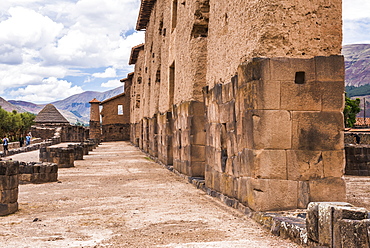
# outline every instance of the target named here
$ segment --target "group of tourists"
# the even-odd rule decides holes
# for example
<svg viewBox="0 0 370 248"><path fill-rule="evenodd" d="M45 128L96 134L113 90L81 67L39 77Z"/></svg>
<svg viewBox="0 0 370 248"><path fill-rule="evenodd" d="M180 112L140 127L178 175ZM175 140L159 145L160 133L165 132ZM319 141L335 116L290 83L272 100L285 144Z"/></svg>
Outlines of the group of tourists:
<svg viewBox="0 0 370 248"><path fill-rule="evenodd" d="M28 133L24 139L23 135L21 135L19 139L19 146L22 147L23 147L24 143L25 140L26 142L26 146L30 145L31 141L32 138L31 133ZM1 141L3 145L3 150L5 155L7 155L9 151L8 144L9 146L9 138L6 137L8 136L4 136L4 137Z"/></svg>

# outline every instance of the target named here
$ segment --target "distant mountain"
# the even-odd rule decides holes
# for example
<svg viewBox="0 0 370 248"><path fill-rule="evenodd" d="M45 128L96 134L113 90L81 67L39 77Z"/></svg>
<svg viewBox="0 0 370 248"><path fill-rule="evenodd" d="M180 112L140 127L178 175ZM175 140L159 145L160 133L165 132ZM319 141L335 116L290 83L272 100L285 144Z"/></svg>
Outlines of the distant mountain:
<svg viewBox="0 0 370 248"><path fill-rule="evenodd" d="M40 111L42 110L42 108L46 105L40 105L24 101L9 100L8 102L12 104L12 105L22 109L27 112L33 113L36 114Z"/></svg>
<svg viewBox="0 0 370 248"><path fill-rule="evenodd" d="M71 113L77 117L78 121L86 124L89 123L90 115L90 106L89 102L95 98L100 101L110 98L119 94L123 93L123 87L119 87L112 90L107 91L103 92L90 91L86 91L82 93L71 96L63 100L52 102L54 106L61 110L67 111Z"/></svg>
<svg viewBox="0 0 370 248"><path fill-rule="evenodd" d="M7 101L1 97L0 98L0 106L5 110L9 112L13 111L14 110L15 110L20 113L27 112L27 111L20 106L13 105L13 104Z"/></svg>
<svg viewBox="0 0 370 248"><path fill-rule="evenodd" d="M343 46L342 53L345 59L345 71L346 75L345 78L345 86L354 86L358 87L364 85L370 84L370 44L352 44Z"/></svg>
<svg viewBox="0 0 370 248"><path fill-rule="evenodd" d="M103 92L91 91L86 91L82 93L71 96L63 100L57 101L51 103L73 124L77 122L88 124L90 117L90 106L89 102L95 98L100 101L110 98L119 94L123 93L123 86L117 88ZM41 105L23 101L18 101L12 100L6 101L0 97L0 106L3 106L1 100L5 101L4 106L14 106L6 108L10 109L14 108L19 109L24 110L18 112L23 112L27 111L36 114L38 114L46 104Z"/></svg>

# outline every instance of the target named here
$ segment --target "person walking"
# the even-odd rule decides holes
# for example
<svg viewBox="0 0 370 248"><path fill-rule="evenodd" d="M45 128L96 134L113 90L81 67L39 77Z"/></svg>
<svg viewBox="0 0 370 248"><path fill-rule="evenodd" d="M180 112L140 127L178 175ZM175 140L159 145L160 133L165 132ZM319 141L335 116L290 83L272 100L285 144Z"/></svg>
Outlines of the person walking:
<svg viewBox="0 0 370 248"><path fill-rule="evenodd" d="M5 136L2 141L3 145L4 154L7 155L9 151L8 150L9 139Z"/></svg>
<svg viewBox="0 0 370 248"><path fill-rule="evenodd" d="M22 134L19 139L19 143L20 147L23 147L24 143L24 138Z"/></svg>
<svg viewBox="0 0 370 248"><path fill-rule="evenodd" d="M30 134L27 134L26 139L26 146L30 145L31 139L31 138Z"/></svg>

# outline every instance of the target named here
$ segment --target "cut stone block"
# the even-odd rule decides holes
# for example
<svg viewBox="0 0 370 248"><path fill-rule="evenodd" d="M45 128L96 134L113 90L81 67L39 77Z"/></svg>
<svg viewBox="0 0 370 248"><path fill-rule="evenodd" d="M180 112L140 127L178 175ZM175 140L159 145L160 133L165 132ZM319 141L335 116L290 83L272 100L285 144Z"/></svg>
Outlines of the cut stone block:
<svg viewBox="0 0 370 248"><path fill-rule="evenodd" d="M248 153L249 157L249 164L245 165L251 167L252 174L253 178L270 179L276 179L287 180L287 171L286 150L252 150Z"/></svg>
<svg viewBox="0 0 370 248"><path fill-rule="evenodd" d="M332 222L333 216L333 211L334 207L342 206L345 207L352 207L352 205L348 203L344 202L310 202L307 209L306 224L308 238L316 242L319 242L320 245L327 245L331 246L333 234Z"/></svg>
<svg viewBox="0 0 370 248"><path fill-rule="evenodd" d="M345 155L343 150L337 150L335 151L323 151L322 153L323 163L324 173L324 177L341 177L344 175L345 163Z"/></svg>
<svg viewBox="0 0 370 248"><path fill-rule="evenodd" d="M291 116L288 111L280 110L256 110L252 111L247 111L247 119L250 123L244 131L249 134L252 139L250 143L252 143L254 149L291 149L291 136L292 128ZM249 139L249 135L247 136Z"/></svg>
<svg viewBox="0 0 370 248"><path fill-rule="evenodd" d="M370 224L370 220L367 220L367 225L364 222L352 221L352 227L356 230L348 230L347 228L348 226L341 222L342 219L361 220L368 219L368 212L365 208L351 207L341 207L339 206L334 208L333 212L333 216L332 220L333 220L332 226L333 230L333 234L332 247L341 247L346 248L351 246L342 246L342 241L343 234L345 237L347 231L354 231L351 233L357 233L357 238L355 242L361 241L359 243L360 246L352 246L353 247L369 247L368 244L367 226ZM367 244L367 246L362 246L360 245ZM351 242L353 245L356 244ZM367 234L364 236L363 234Z"/></svg>
<svg viewBox="0 0 370 248"><path fill-rule="evenodd" d="M270 69L270 60L265 58L254 58L251 60L249 60L239 65L238 70L238 80L239 86L241 86L251 81L258 80L270 80L271 76Z"/></svg>
<svg viewBox="0 0 370 248"><path fill-rule="evenodd" d="M335 82L321 82L322 103L322 111L336 111L343 112L344 106L344 97L345 93L344 86L344 81L337 81Z"/></svg>
<svg viewBox="0 0 370 248"><path fill-rule="evenodd" d="M344 82L345 69L344 68L344 56L340 55L335 55L326 57L322 56L317 56L314 58L316 70L316 80L321 81L335 81Z"/></svg>
<svg viewBox="0 0 370 248"><path fill-rule="evenodd" d="M370 232L370 219L362 220L355 220L343 219L338 221L338 225L340 229L338 237L339 240L335 243L333 247L337 248L366 248L370 247L369 230Z"/></svg>
<svg viewBox="0 0 370 248"><path fill-rule="evenodd" d="M298 84L293 81L285 81L281 83L281 109L295 111L321 111L322 107L322 101L321 92L317 90L320 89L320 83L315 81L307 82L303 84Z"/></svg>
<svg viewBox="0 0 370 248"><path fill-rule="evenodd" d="M286 150L287 158L287 164L288 180L306 181L307 180L321 178L324 176L323 161L323 157L322 152L318 151L296 150Z"/></svg>
<svg viewBox="0 0 370 248"><path fill-rule="evenodd" d="M343 120L343 114L339 112L322 112L308 111L302 112L298 111L294 111L292 115L292 121L293 123L292 128L293 132L292 143L292 149L297 150L310 150L314 151L329 150L342 150L344 145Z"/></svg>
<svg viewBox="0 0 370 248"><path fill-rule="evenodd" d="M325 201L342 202L346 200L346 189L345 182L343 178L339 178L331 177L330 178L326 178L311 180L309 181L310 197L310 201L313 202L321 202Z"/></svg>
<svg viewBox="0 0 370 248"><path fill-rule="evenodd" d="M270 58L271 78L274 80L285 81L289 81L294 82L296 78L296 72L305 72L305 82L311 82L316 80L315 69L315 61L312 59L285 58L284 58Z"/></svg>
<svg viewBox="0 0 370 248"><path fill-rule="evenodd" d="M276 210L293 209L297 208L298 190L298 182L289 180L265 179L257 179L249 178L248 183L248 206L254 210L257 211Z"/></svg>

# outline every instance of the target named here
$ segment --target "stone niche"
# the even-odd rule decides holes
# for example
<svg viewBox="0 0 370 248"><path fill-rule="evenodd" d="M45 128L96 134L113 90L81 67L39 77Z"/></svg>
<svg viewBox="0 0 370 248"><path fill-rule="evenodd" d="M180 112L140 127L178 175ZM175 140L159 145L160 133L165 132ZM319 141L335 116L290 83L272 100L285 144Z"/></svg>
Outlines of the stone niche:
<svg viewBox="0 0 370 248"><path fill-rule="evenodd" d="M286 58L256 58L239 65L237 76L233 77L230 83L215 86L211 89L204 88L206 111L206 155L205 178L207 187L214 189L230 197L234 197L256 211L304 208L312 201L345 201L345 184L342 177L344 172L343 118L344 84L344 64L342 55L308 59Z"/></svg>

